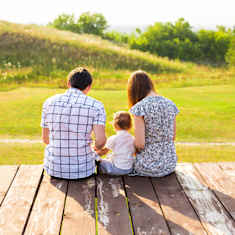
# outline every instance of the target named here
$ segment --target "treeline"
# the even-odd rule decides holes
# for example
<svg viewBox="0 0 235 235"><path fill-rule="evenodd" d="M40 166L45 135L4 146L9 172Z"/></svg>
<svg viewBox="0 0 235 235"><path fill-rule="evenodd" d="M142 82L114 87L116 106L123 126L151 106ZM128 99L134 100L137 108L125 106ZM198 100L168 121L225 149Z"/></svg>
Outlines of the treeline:
<svg viewBox="0 0 235 235"><path fill-rule="evenodd" d="M132 49L136 49L154 54L163 57L167 57L171 59L177 59L185 61L190 61L198 63L217 65L227 63L231 65L235 65L235 29L228 29L223 26L218 26L216 30L210 30L202 29L195 32L190 24L182 18L179 19L174 23L169 22L165 23L157 22L150 26L143 32L137 28L135 33L130 34L114 31L108 32L108 22L102 14L97 13L93 14L87 12L80 15L80 16L76 21L74 15L63 14L59 16L51 23L49 25L58 29L71 31L77 33L85 33L98 35L105 39L113 41L117 43L125 43Z"/></svg>

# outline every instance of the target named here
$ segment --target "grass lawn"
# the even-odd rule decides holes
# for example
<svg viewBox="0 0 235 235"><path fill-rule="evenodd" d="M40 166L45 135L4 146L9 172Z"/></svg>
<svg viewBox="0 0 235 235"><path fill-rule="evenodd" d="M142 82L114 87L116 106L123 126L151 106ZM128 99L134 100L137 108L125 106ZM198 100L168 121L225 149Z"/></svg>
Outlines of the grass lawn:
<svg viewBox="0 0 235 235"><path fill-rule="evenodd" d="M179 162L207 162L230 161L235 161L235 150L234 146L228 146L230 145L222 146L210 146L206 145L198 146L194 146L176 145L176 149L179 160ZM41 144L34 144L24 143L26 144L18 143L11 143L7 144L0 143L0 165L6 165L29 164L43 164L43 159L44 149L45 145Z"/></svg>
<svg viewBox="0 0 235 235"><path fill-rule="evenodd" d="M181 111L177 118L177 136L176 141L197 142L233 142L235 139L235 85L217 85L215 86L192 87L178 88L159 88L158 93L173 100ZM6 92L0 92L0 138L23 138L36 139L40 138L41 129L40 126L41 107L46 98L54 94L63 93L64 89L30 88L21 88ZM125 90L93 90L88 94L103 102L107 113L107 136L114 134L113 129L110 123L112 119L113 113L119 110L128 110L127 103L127 95Z"/></svg>

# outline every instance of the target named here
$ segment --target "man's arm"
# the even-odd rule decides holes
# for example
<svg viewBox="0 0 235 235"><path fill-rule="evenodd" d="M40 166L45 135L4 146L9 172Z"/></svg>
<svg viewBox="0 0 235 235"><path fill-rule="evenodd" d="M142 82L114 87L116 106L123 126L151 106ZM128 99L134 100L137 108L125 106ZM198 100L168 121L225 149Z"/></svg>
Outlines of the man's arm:
<svg viewBox="0 0 235 235"><path fill-rule="evenodd" d="M98 150L103 148L106 142L105 126L103 125L94 125L93 128L94 133L95 137L95 149Z"/></svg>
<svg viewBox="0 0 235 235"><path fill-rule="evenodd" d="M42 128L42 137L43 143L48 144L49 144L49 129L47 128Z"/></svg>

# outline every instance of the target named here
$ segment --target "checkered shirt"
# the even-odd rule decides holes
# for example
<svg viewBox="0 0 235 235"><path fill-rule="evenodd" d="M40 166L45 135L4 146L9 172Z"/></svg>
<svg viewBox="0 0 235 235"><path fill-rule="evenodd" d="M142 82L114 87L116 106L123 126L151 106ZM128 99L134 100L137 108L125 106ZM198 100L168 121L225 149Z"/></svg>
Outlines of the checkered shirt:
<svg viewBox="0 0 235 235"><path fill-rule="evenodd" d="M63 94L56 95L47 99L43 105L41 124L41 128L49 128L49 143L45 149L44 168L49 175L61 178L72 179L84 178L93 174L95 170L95 160L96 154L92 151L91 146L92 141L91 134L93 129L93 125L105 125L106 117L104 107L102 103L84 94L79 90L75 88L70 88Z"/></svg>

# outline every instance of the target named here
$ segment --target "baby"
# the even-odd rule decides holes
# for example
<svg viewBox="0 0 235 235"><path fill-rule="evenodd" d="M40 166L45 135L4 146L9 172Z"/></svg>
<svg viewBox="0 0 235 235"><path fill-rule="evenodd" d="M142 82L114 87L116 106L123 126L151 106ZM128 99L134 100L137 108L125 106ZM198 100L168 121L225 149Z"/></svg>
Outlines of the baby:
<svg viewBox="0 0 235 235"><path fill-rule="evenodd" d="M101 173L113 175L124 175L129 173L132 171L134 160L133 156L135 152L134 141L134 137L128 132L131 128L132 125L130 113L124 111L120 111L116 113L115 112L113 122L113 126L117 134L108 138L106 145L103 149L96 151L99 156L105 155L112 149L112 153L108 155L107 159L100 159L99 165L99 169Z"/></svg>

